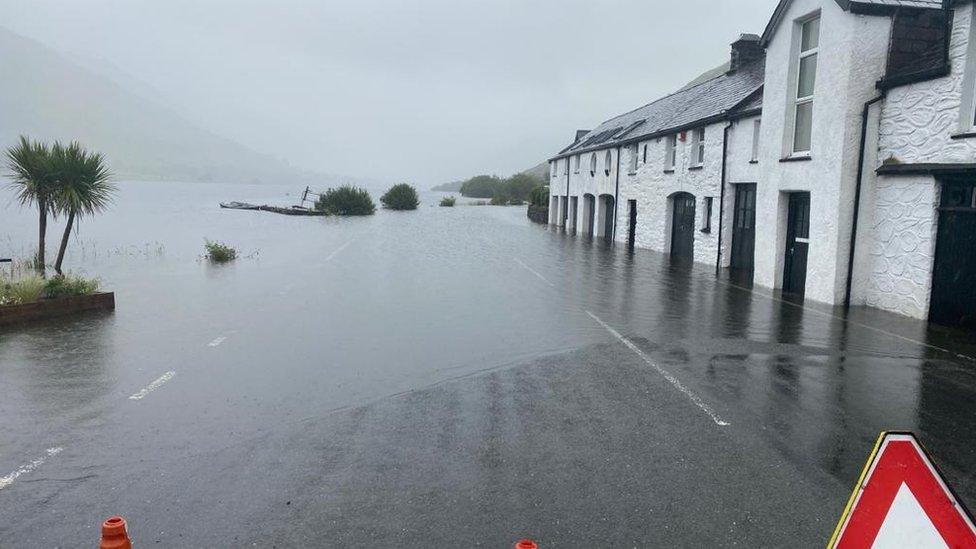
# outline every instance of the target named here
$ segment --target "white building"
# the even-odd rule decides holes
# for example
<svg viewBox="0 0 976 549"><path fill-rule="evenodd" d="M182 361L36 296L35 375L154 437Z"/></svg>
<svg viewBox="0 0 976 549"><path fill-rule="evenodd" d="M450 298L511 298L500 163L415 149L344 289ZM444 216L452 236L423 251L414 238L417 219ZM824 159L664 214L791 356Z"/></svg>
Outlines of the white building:
<svg viewBox="0 0 976 549"><path fill-rule="evenodd" d="M866 305L947 324L976 324L976 100L976 37L972 37L972 0L781 0L762 36L744 35L732 45L732 58L727 71L707 76L669 96L609 120L590 132L578 132L574 143L552 158L550 223L584 235L602 237L704 263L753 273L754 283L830 304Z"/></svg>

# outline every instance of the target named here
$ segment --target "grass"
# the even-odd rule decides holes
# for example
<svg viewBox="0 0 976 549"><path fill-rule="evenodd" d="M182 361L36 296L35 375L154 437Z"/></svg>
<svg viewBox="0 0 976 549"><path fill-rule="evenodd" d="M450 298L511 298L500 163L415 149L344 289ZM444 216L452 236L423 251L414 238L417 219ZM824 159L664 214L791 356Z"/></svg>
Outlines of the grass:
<svg viewBox="0 0 976 549"><path fill-rule="evenodd" d="M223 263L231 261L237 258L237 251L236 249L221 242L206 240L205 247L207 253L206 256L210 261L217 263Z"/></svg>
<svg viewBox="0 0 976 549"><path fill-rule="evenodd" d="M446 196L441 199L440 204L441 207L454 207L456 203L456 197L452 196Z"/></svg>
<svg viewBox="0 0 976 549"><path fill-rule="evenodd" d="M93 294L99 289L99 281L95 279L89 279L69 274L45 279L37 275L25 276L16 280L8 280L0 283L0 305L14 305L35 302L44 299L52 299Z"/></svg>

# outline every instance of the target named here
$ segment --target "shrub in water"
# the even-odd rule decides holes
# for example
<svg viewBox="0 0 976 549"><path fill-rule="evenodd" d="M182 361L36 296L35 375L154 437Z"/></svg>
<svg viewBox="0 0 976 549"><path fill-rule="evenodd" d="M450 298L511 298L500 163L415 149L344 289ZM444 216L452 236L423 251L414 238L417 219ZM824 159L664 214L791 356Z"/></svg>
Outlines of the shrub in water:
<svg viewBox="0 0 976 549"><path fill-rule="evenodd" d="M57 275L46 282L43 293L45 298L55 298L86 295L90 295L98 290L99 282L97 279L87 279L71 275Z"/></svg>
<svg viewBox="0 0 976 549"><path fill-rule="evenodd" d="M456 197L452 196L448 196L441 199L440 204L441 207L454 207L456 203Z"/></svg>
<svg viewBox="0 0 976 549"><path fill-rule="evenodd" d="M533 188L530 194L530 200L531 204L537 207L548 207L549 203L549 195L550 191L548 186L539 186L534 188Z"/></svg>
<svg viewBox="0 0 976 549"><path fill-rule="evenodd" d="M405 183L393 185L381 198L381 202L385 208L393 210L415 210L420 202L416 189L410 185Z"/></svg>
<svg viewBox="0 0 976 549"><path fill-rule="evenodd" d="M509 204L510 198L505 194L500 192L491 199L490 204L493 205L501 205L503 206Z"/></svg>
<svg viewBox="0 0 976 549"><path fill-rule="evenodd" d="M346 185L341 187L328 189L318 200L314 206L317 210L326 212L331 215L351 216L356 215L371 215L375 213L375 205L367 189L357 188L350 185Z"/></svg>
<svg viewBox="0 0 976 549"><path fill-rule="evenodd" d="M205 244L205 248L207 252L206 257L214 262L221 263L230 261L236 259L237 255L236 249L222 243L207 240Z"/></svg>

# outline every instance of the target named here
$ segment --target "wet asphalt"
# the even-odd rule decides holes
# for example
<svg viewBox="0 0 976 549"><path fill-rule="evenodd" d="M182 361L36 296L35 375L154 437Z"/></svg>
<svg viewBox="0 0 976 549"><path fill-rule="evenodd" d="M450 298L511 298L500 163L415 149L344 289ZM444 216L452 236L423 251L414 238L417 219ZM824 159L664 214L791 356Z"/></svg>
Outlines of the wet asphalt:
<svg viewBox="0 0 976 549"><path fill-rule="evenodd" d="M215 211L216 200L253 199L281 190L249 187L127 184L118 211L90 224L70 261L117 292L118 311L0 331L0 547L92 547L103 518L123 514L138 547L411 547L435 545L505 547L526 536L546 547L805 547L825 544L878 433L884 429L914 430L967 506L976 507L976 337L864 308L846 311L794 300L699 266L674 265L661 254L612 246L528 223L521 208L425 207L409 215L386 212L361 220L299 220L261 213ZM198 260L202 237L234 240L246 257L222 268ZM12 254L33 229L26 213L0 220L0 239Z"/></svg>

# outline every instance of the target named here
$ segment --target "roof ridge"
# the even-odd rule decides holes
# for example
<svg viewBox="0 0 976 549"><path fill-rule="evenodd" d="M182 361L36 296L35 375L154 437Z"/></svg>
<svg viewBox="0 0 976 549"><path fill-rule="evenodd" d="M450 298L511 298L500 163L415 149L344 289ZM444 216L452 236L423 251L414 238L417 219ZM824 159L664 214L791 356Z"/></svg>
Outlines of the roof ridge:
<svg viewBox="0 0 976 549"><path fill-rule="evenodd" d="M677 95L685 93L718 79L728 77L731 73L725 72L712 78L703 81L692 86L682 88L661 97L650 102L603 121L594 128L594 130L600 126L634 113L640 110ZM762 58L751 62L739 69L740 71L749 66L755 63L764 61L764 55Z"/></svg>

